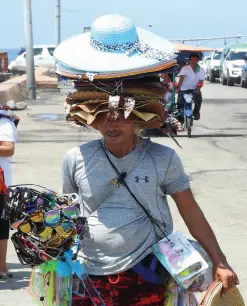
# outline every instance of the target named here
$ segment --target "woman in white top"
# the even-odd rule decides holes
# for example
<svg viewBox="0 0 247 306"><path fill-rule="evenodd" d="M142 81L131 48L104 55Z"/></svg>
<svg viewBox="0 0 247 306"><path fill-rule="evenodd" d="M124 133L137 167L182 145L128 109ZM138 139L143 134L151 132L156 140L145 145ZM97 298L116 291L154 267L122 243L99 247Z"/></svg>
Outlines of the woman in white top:
<svg viewBox="0 0 247 306"><path fill-rule="evenodd" d="M10 162L15 150L15 143L17 139L17 130L15 125L13 121L14 117L8 117L9 111L0 107L0 167L3 169L4 173L5 182L8 187L11 183L11 177L12 175L11 170L11 166ZM9 221L2 219L0 219L0 279L6 278L10 278L13 276L8 273L6 262L7 250L7 246L9 235Z"/></svg>

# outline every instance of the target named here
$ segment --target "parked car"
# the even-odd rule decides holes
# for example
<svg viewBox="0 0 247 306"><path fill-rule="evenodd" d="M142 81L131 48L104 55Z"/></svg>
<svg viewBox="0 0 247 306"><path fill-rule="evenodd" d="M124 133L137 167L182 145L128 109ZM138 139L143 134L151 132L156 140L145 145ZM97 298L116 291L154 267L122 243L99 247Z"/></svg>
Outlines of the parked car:
<svg viewBox="0 0 247 306"><path fill-rule="evenodd" d="M208 61L207 59L206 66L206 79L211 82L215 82L216 78L220 78L220 70L219 72L221 53L222 55L222 50L216 50L212 52L210 57Z"/></svg>
<svg viewBox="0 0 247 306"><path fill-rule="evenodd" d="M204 68L204 69L206 73L208 63L210 60L210 56L205 56L199 63L202 68Z"/></svg>
<svg viewBox="0 0 247 306"><path fill-rule="evenodd" d="M245 63L242 68L241 80L241 84L242 88L247 88L247 56L244 57Z"/></svg>
<svg viewBox="0 0 247 306"><path fill-rule="evenodd" d="M225 60L223 64L222 77L222 83L223 85L234 86L234 84L240 84L241 82L242 68L245 63L244 58L244 57L247 53L247 49L245 50L236 50L230 51Z"/></svg>
<svg viewBox="0 0 247 306"><path fill-rule="evenodd" d="M55 69L55 58L53 57L53 53L55 49L55 45L36 45L38 46L34 46L34 66L37 67L41 67L51 69ZM17 72L24 73L26 72L26 52L25 48L21 48L19 52L15 61L10 62L8 69L13 72Z"/></svg>
<svg viewBox="0 0 247 306"><path fill-rule="evenodd" d="M221 53L220 66L220 80L222 84L223 85L234 86L234 84L240 84L241 80L242 68L245 62L243 58L244 56L247 52L247 43L243 43L245 44L235 44L224 48L222 54Z"/></svg>

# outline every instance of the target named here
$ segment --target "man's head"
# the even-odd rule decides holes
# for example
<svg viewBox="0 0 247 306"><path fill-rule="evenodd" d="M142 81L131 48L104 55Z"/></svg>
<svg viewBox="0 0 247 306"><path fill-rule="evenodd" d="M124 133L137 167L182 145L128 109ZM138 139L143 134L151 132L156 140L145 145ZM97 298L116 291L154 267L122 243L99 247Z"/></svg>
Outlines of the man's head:
<svg viewBox="0 0 247 306"><path fill-rule="evenodd" d="M108 114L106 120L97 125L97 128L103 136L105 141L108 145L120 145L127 142L133 142L135 136L137 131L137 128L136 124L131 121L124 118L124 116L123 112L119 112L118 118L116 120L112 118L112 114Z"/></svg>
<svg viewBox="0 0 247 306"><path fill-rule="evenodd" d="M192 53L191 55L190 53L189 60L190 66L192 64L193 65L197 65L200 59L198 54L194 53Z"/></svg>

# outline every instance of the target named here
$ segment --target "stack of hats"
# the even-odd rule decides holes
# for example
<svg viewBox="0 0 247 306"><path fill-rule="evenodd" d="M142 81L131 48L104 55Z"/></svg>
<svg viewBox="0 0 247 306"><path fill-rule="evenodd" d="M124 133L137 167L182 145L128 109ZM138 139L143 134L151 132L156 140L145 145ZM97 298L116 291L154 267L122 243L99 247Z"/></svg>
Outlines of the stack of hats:
<svg viewBox="0 0 247 306"><path fill-rule="evenodd" d="M131 20L120 15L105 15L95 20L91 28L91 32L78 35L64 41L55 49L54 56L57 61L57 73L74 81L75 87L77 91L69 95L66 101L68 106L67 111L67 120L79 125L91 126L95 128L110 115L117 120L120 111L124 114L125 119L138 123L141 128L158 128L165 122L164 103L164 90L158 74L172 71L176 66L176 51L175 46L166 40L148 31L136 27Z"/></svg>

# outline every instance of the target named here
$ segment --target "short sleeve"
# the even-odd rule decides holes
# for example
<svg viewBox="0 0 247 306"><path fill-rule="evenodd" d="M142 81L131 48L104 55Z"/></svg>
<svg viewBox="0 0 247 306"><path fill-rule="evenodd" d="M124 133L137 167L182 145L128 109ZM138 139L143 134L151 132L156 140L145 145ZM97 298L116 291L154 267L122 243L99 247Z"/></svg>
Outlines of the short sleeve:
<svg viewBox="0 0 247 306"><path fill-rule="evenodd" d="M6 118L1 118L0 121L0 141L6 141L16 143L17 141L17 130L14 124L10 119Z"/></svg>
<svg viewBox="0 0 247 306"><path fill-rule="evenodd" d="M187 73L187 70L185 65L181 70L179 74L179 76L183 75L184 77Z"/></svg>
<svg viewBox="0 0 247 306"><path fill-rule="evenodd" d="M206 77L205 73L205 70L206 69L202 68L200 70L200 80L205 80L205 75Z"/></svg>
<svg viewBox="0 0 247 306"><path fill-rule="evenodd" d="M75 173L76 163L75 150L71 150L65 154L62 161L62 190L64 194L73 193L78 193L78 189L76 184L75 181Z"/></svg>
<svg viewBox="0 0 247 306"><path fill-rule="evenodd" d="M181 160L175 151L173 151L173 154L165 174L165 178L163 184L163 189L166 194L172 194L184 191L190 188L189 180L188 177L185 173Z"/></svg>

